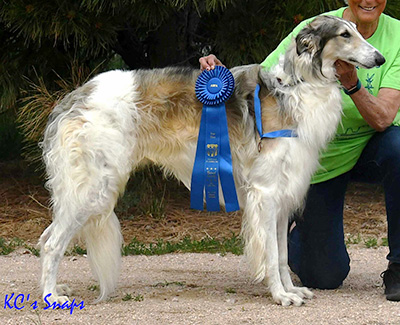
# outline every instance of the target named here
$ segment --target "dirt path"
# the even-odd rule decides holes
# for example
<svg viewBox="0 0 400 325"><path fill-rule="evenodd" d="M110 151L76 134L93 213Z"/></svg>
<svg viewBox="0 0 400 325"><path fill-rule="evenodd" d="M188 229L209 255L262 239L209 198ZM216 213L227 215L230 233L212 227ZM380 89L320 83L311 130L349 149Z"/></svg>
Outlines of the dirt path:
<svg viewBox="0 0 400 325"><path fill-rule="evenodd" d="M386 302L379 275L386 267L387 248L367 249L351 245L352 269L342 288L332 291L314 291L316 297L300 308L294 307L285 308L274 304L263 285L254 285L249 282L246 265L241 257L230 255L223 256L208 254L178 254L159 256L131 256L123 258L123 268L116 294L109 301L94 305L90 303L97 297L96 283L91 274L87 260L83 257L64 257L59 275L60 283L67 283L75 292L73 296L77 304L84 301L85 309L75 308L71 315L70 310L43 310L45 304L39 303L35 311L30 304L41 300L37 282L40 272L39 259L20 250L9 255L0 257L0 324L105 324L109 325L118 324L226 324L230 325L243 324L312 324L400 324L400 303ZM134 236L143 242L156 242L159 238L168 241L179 241L186 236L198 240L205 237L229 238L240 230L240 214L223 214L195 213L188 209L188 196L186 192L177 196L175 192L167 201L165 216L160 218L145 214L140 215L121 204L119 213L125 242L129 243ZM0 203L0 236L8 240L16 237L34 246L42 232L50 224L51 217L47 208L48 196L40 180L25 175L23 166L0 163L0 192L3 199ZM348 191L344 215L346 237L362 244L371 237L379 243L386 235L386 218L384 210L382 189L375 187L352 183ZM5 298L13 293L20 294L16 305L22 310L9 309ZM12 307L14 300L7 300Z"/></svg>
<svg viewBox="0 0 400 325"><path fill-rule="evenodd" d="M265 286L251 284L248 279L246 264L240 256L228 255L224 256L209 254L176 254L160 256L131 256L123 258L123 267L117 292L110 300L96 305L90 304L98 293L91 290L95 284L85 257L64 257L60 271L60 283L67 283L75 292L74 297L78 305L83 299L85 307L81 310L76 306L71 315L70 310L43 310L44 304L39 303L35 313L30 305L39 298L37 280L39 273L39 259L29 254L24 254L20 251L7 256L0 257L0 324L161 324L339 324L400 324L400 303L386 302L381 285L380 272L385 269L387 248L369 249L352 246L349 251L352 259L351 272L341 289L329 291L314 290L315 297L301 307L283 307L275 305L265 291ZM25 308L20 310L5 308L5 297L14 293L24 295L24 304L18 297L17 306ZM29 303L25 301L29 293ZM13 300L7 300L13 306Z"/></svg>

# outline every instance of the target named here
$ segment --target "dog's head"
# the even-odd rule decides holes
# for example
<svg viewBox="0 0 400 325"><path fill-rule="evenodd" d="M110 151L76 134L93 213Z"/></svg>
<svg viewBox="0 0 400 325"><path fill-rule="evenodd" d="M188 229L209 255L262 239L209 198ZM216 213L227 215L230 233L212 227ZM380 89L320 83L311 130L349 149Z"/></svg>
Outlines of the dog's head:
<svg viewBox="0 0 400 325"><path fill-rule="evenodd" d="M299 59L306 60L311 60L314 69L318 69L323 73L324 68L330 66L332 67L335 61L339 59L354 65L364 68L371 68L382 65L385 61L381 53L366 41L357 30L355 24L337 17L327 16L322 15L316 18L299 32L296 38L296 51Z"/></svg>

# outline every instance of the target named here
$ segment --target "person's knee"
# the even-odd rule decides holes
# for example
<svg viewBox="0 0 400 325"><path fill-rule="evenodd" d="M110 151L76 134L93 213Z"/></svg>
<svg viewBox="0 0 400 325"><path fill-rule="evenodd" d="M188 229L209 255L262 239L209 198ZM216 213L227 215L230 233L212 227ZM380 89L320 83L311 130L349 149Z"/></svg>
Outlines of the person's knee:
<svg viewBox="0 0 400 325"><path fill-rule="evenodd" d="M332 237L330 241L315 235L310 240L302 241L296 228L290 233L289 246L289 265L293 272L297 274L303 285L311 288L328 289L334 289L340 286L349 273L350 267L350 259L343 241Z"/></svg>
<svg viewBox="0 0 400 325"><path fill-rule="evenodd" d="M302 282L304 286L312 288L325 289L335 289L342 285L350 270L350 267L348 262L343 261L343 262L334 266L315 265L311 269L308 267L306 272L300 272L299 277Z"/></svg>

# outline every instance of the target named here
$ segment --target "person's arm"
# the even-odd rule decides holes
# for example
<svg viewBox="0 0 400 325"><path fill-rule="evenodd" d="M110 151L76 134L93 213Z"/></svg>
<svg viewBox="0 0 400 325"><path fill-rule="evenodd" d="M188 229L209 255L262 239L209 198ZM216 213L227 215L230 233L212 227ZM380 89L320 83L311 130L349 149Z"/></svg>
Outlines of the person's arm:
<svg viewBox="0 0 400 325"><path fill-rule="evenodd" d="M392 124L400 106L400 91L392 88L381 88L378 93L377 98L368 92L362 85L361 88L350 96L361 115L370 126L379 132L383 131ZM351 89L357 84L358 80L356 68L354 66L343 61L337 61L335 64L337 73L339 76L339 80L345 89Z"/></svg>

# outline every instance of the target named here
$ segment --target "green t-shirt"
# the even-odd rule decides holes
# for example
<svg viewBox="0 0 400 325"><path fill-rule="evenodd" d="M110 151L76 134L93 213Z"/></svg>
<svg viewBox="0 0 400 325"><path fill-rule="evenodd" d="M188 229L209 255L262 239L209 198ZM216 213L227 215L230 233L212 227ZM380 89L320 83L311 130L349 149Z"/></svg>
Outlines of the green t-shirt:
<svg viewBox="0 0 400 325"><path fill-rule="evenodd" d="M343 114L341 122L338 127L335 138L328 144L327 148L320 156L320 167L313 177L312 183L317 183L325 181L340 175L352 169L356 163L368 141L376 131L367 124L357 109L351 98L342 92L343 102ZM386 60L385 65L371 69L362 69L357 67L357 74L362 84L372 95L377 96L378 92L380 88L392 88L400 91L400 21L382 13L379 19L378 29L375 32L367 41L381 52L384 56ZM276 64L280 55L285 52L291 41L304 26L314 18L312 18L304 21L295 28L260 65L267 69ZM340 17L343 17L343 13L346 8L339 9L324 14ZM400 112L398 112L394 120L393 125L400 126Z"/></svg>

